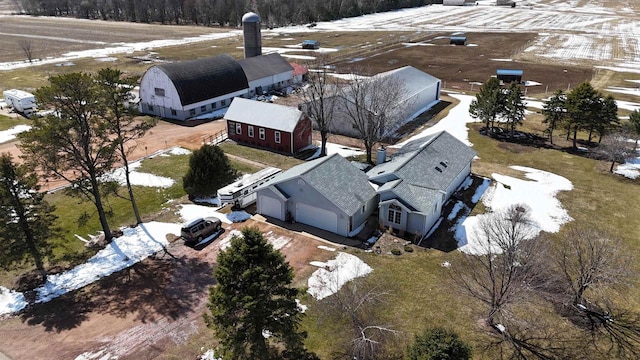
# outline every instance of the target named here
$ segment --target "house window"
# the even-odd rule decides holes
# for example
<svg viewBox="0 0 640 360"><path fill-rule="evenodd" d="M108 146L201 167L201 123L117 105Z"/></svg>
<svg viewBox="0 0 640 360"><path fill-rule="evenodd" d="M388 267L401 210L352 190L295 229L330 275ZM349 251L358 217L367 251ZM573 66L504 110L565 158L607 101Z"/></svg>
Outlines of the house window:
<svg viewBox="0 0 640 360"><path fill-rule="evenodd" d="M281 141L280 133L279 131L275 131L274 134L274 138L276 143L280 143Z"/></svg>
<svg viewBox="0 0 640 360"><path fill-rule="evenodd" d="M235 123L233 122L228 122L229 134L231 135L235 135Z"/></svg>
<svg viewBox="0 0 640 360"><path fill-rule="evenodd" d="M362 208L362 213L366 212L365 211L365 205L363 205Z"/></svg>
<svg viewBox="0 0 640 360"><path fill-rule="evenodd" d="M165 90L162 88L154 88L154 92L156 96L160 96L164 97L165 95Z"/></svg>
<svg viewBox="0 0 640 360"><path fill-rule="evenodd" d="M260 140L265 140L265 129L263 128L259 128L259 136Z"/></svg>
<svg viewBox="0 0 640 360"><path fill-rule="evenodd" d="M200 111L202 112L206 112L207 108L206 110L206 105L202 105L204 106L201 106Z"/></svg>
<svg viewBox="0 0 640 360"><path fill-rule="evenodd" d="M190 109L189 114L191 115L189 116L194 116L196 114L196 110L194 109Z"/></svg>
<svg viewBox="0 0 640 360"><path fill-rule="evenodd" d="M248 127L248 136L253 138L254 136L254 127L250 125Z"/></svg>
<svg viewBox="0 0 640 360"><path fill-rule="evenodd" d="M150 105L148 105L148 110L149 112L153 112L154 110L153 105L148 104Z"/></svg>
<svg viewBox="0 0 640 360"><path fill-rule="evenodd" d="M177 111L175 109L171 109L171 115L173 116L177 116Z"/></svg>
<svg viewBox="0 0 640 360"><path fill-rule="evenodd" d="M241 135L242 133L242 127L241 123L236 123L235 126L235 132L237 135Z"/></svg>
<svg viewBox="0 0 640 360"><path fill-rule="evenodd" d="M211 109L213 109L211 110L216 109L216 103L215 102L211 104Z"/></svg>
<svg viewBox="0 0 640 360"><path fill-rule="evenodd" d="M221 100L221 102L220 102L222 107L224 107L226 104L226 100Z"/></svg>
<svg viewBox="0 0 640 360"><path fill-rule="evenodd" d="M402 209L399 206L395 205L390 205L388 212L388 221L399 225L401 222Z"/></svg>

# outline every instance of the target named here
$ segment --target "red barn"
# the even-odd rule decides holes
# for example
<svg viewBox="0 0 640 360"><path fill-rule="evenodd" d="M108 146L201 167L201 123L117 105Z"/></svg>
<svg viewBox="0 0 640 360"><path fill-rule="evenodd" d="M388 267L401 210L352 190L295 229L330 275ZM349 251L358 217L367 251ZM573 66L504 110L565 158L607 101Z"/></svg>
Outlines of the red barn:
<svg viewBox="0 0 640 360"><path fill-rule="evenodd" d="M296 108L235 97L225 115L227 121L228 137L236 142L288 154L293 154L312 144L312 124L310 119L302 112Z"/></svg>

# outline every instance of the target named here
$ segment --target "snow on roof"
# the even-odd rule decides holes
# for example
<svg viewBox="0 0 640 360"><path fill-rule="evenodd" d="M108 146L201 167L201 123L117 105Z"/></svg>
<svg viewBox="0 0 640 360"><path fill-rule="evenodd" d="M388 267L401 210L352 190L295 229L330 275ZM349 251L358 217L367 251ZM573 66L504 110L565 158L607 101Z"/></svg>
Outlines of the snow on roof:
<svg viewBox="0 0 640 360"><path fill-rule="evenodd" d="M298 122L302 117L303 113L299 110L292 107L235 97L225 115L225 119L251 125L289 132L293 132Z"/></svg>

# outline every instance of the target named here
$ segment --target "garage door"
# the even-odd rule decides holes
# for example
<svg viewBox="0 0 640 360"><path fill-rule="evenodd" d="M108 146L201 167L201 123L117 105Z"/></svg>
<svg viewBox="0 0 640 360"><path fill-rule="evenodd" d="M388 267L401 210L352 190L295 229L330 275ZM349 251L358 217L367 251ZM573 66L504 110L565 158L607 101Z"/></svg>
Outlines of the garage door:
<svg viewBox="0 0 640 360"><path fill-rule="evenodd" d="M302 203L296 203L296 221L335 233L337 233L337 214L333 212L310 205Z"/></svg>
<svg viewBox="0 0 640 360"><path fill-rule="evenodd" d="M263 215L272 217L282 221L284 221L284 217L282 214L282 209L281 202L274 198L268 196L260 195L258 202L258 212Z"/></svg>

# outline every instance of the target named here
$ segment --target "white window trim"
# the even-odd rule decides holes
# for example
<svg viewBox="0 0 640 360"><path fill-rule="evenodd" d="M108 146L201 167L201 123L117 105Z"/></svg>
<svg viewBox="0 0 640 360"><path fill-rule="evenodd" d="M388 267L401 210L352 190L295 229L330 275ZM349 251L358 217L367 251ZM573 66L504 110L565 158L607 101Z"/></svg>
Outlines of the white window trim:
<svg viewBox="0 0 640 360"><path fill-rule="evenodd" d="M236 123L235 126L235 131L236 135L241 135L242 133L242 124L240 123Z"/></svg>
<svg viewBox="0 0 640 360"><path fill-rule="evenodd" d="M250 125L248 125L248 136L252 138L254 137L254 127Z"/></svg>
<svg viewBox="0 0 640 360"><path fill-rule="evenodd" d="M259 128L259 139L261 140L265 140L266 135L265 135L266 133L264 128Z"/></svg>
<svg viewBox="0 0 640 360"><path fill-rule="evenodd" d="M399 225L401 224L402 220L402 209L392 208L391 205L388 209L387 214L387 221L394 224ZM392 220L389 219L392 218Z"/></svg>
<svg viewBox="0 0 640 360"><path fill-rule="evenodd" d="M281 135L280 131L274 131L274 139L276 143L280 143L281 141Z"/></svg>

